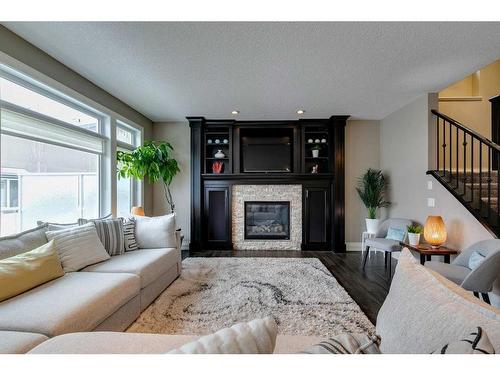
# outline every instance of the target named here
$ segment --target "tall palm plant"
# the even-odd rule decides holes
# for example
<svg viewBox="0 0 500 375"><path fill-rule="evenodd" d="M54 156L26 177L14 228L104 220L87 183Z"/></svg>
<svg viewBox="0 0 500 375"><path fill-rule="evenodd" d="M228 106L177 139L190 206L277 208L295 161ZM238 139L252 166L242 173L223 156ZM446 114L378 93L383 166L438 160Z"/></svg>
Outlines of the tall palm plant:
<svg viewBox="0 0 500 375"><path fill-rule="evenodd" d="M359 180L358 185L356 189L362 201L368 210L369 219L375 219L378 208L390 206L390 202L385 200L385 195L388 185L381 171L370 168Z"/></svg>
<svg viewBox="0 0 500 375"><path fill-rule="evenodd" d="M171 155L173 148L170 143L163 141L148 141L142 146L138 147L132 152L117 151L118 171L118 178L134 178L141 181L147 177L150 183L154 183L160 180L163 184L166 200L170 207L172 213L175 211L175 205L173 201L170 189L170 185L174 177L180 170L177 162Z"/></svg>

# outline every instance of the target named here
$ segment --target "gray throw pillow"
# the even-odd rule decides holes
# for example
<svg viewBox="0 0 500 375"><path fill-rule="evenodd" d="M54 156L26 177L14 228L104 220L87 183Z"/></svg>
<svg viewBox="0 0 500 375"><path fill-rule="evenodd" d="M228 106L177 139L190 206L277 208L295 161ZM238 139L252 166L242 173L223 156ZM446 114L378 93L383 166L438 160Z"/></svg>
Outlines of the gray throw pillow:
<svg viewBox="0 0 500 375"><path fill-rule="evenodd" d="M135 226L136 226L134 218L129 218L127 219L123 218L123 226L124 242L124 246L125 252L134 251L139 249L135 235Z"/></svg>
<svg viewBox="0 0 500 375"><path fill-rule="evenodd" d="M124 244L124 236L123 223L121 219L96 219L94 220L87 220L90 222L94 223L96 228L99 239L110 256L114 256L118 255L123 254L125 249ZM79 219L78 221L81 225L87 222L86 219Z"/></svg>
<svg viewBox="0 0 500 375"><path fill-rule="evenodd" d="M364 334L341 334L325 340L302 351L303 354L381 354L379 347L380 339L377 335L371 336Z"/></svg>

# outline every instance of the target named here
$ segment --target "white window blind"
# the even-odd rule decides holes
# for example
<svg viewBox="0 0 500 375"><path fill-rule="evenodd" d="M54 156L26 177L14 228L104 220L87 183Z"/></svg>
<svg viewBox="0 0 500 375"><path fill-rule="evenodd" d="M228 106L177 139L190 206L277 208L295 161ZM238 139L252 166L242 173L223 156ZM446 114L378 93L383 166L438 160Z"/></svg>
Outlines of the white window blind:
<svg viewBox="0 0 500 375"><path fill-rule="evenodd" d="M0 127L3 134L15 136L71 148L97 154L101 154L104 152L105 138L98 134L79 129L69 124L63 123L57 120L46 119L42 116L30 112L25 110L16 110L11 106L2 106L0 110L1 116L1 120Z"/></svg>

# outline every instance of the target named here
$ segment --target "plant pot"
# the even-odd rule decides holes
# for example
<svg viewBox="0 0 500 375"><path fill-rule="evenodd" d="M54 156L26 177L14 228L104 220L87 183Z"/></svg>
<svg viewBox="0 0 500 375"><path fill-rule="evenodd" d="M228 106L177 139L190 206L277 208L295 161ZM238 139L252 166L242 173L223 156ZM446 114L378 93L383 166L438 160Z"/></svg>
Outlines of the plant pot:
<svg viewBox="0 0 500 375"><path fill-rule="evenodd" d="M223 150L218 150L217 154L216 152L214 156L217 159L221 159L225 158L225 154L221 151Z"/></svg>
<svg viewBox="0 0 500 375"><path fill-rule="evenodd" d="M313 158L317 158L319 155L319 150L312 150L312 154Z"/></svg>
<svg viewBox="0 0 500 375"><path fill-rule="evenodd" d="M380 223L380 219L372 219L366 218L366 229L368 233L376 233L378 229Z"/></svg>
<svg viewBox="0 0 500 375"><path fill-rule="evenodd" d="M410 245L413 246L418 246L420 241L420 234L418 233L408 233L408 240Z"/></svg>

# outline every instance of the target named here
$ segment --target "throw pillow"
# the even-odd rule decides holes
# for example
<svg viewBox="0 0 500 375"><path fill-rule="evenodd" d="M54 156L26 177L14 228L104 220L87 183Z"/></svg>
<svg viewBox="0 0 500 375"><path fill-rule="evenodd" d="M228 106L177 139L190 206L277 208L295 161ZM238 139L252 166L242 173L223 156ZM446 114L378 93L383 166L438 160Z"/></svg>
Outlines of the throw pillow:
<svg viewBox="0 0 500 375"><path fill-rule="evenodd" d="M435 351L430 354L495 354L495 351L486 333L481 327L477 327L477 331L472 333L467 337L461 340L447 344L439 350Z"/></svg>
<svg viewBox="0 0 500 375"><path fill-rule="evenodd" d="M77 221L78 226L79 225L82 225L92 221L99 220L103 220L112 219L112 214L109 214L103 217L92 219L79 218Z"/></svg>
<svg viewBox="0 0 500 375"><path fill-rule="evenodd" d="M65 229L78 226L79 225L78 222L74 223L56 223L40 221L37 221L37 225L41 226L42 225L46 225L48 231L53 231L63 229Z"/></svg>
<svg viewBox="0 0 500 375"><path fill-rule="evenodd" d="M65 272L72 272L77 271L87 266L109 259L110 257L99 239L94 223L89 223L78 227L54 231L48 231L46 234L48 240L54 240L55 246Z"/></svg>
<svg viewBox="0 0 500 375"><path fill-rule="evenodd" d="M154 217L134 216L135 222L135 234L137 242L139 248L143 249L154 248L172 248L176 247L176 240L175 231L176 227L175 220L175 213L162 216Z"/></svg>
<svg viewBox="0 0 500 375"><path fill-rule="evenodd" d="M124 248L125 252L137 250L139 249L136 238L135 233L135 226L136 226L134 218L129 218L127 219L123 219L123 224L124 244Z"/></svg>
<svg viewBox="0 0 500 375"><path fill-rule="evenodd" d="M485 257L478 252L476 251L474 251L469 258L468 263L468 267L472 270L476 268L484 261Z"/></svg>
<svg viewBox="0 0 500 375"><path fill-rule="evenodd" d="M207 336L204 336L190 343L184 345L167 353L172 354L272 354L276 343L277 329L277 324L273 318L267 317L267 318L254 320L247 323L239 323L229 328L225 328Z"/></svg>
<svg viewBox="0 0 500 375"><path fill-rule="evenodd" d="M304 350L302 353L307 354L379 354L381 353L378 346L380 342L380 338L376 335L372 336L365 334L341 334L327 340L323 341Z"/></svg>
<svg viewBox="0 0 500 375"><path fill-rule="evenodd" d="M92 219L94 220L78 219L79 223L84 224L88 222L93 222L95 225L99 239L110 256L120 255L124 253L124 232L123 223L121 219Z"/></svg>
<svg viewBox="0 0 500 375"><path fill-rule="evenodd" d="M389 227L387 232L386 239L389 239L398 241L402 241L404 240L406 235L406 231L405 230L391 227Z"/></svg>
<svg viewBox="0 0 500 375"><path fill-rule="evenodd" d="M47 230L47 225L43 225L14 235L2 237L0 239L0 259L8 258L20 254L30 251L47 243L47 239L45 234Z"/></svg>
<svg viewBox="0 0 500 375"><path fill-rule="evenodd" d="M64 275L60 260L55 249L54 242L50 241L34 250L8 258L0 260L0 296L0 301L8 299L49 281Z"/></svg>

